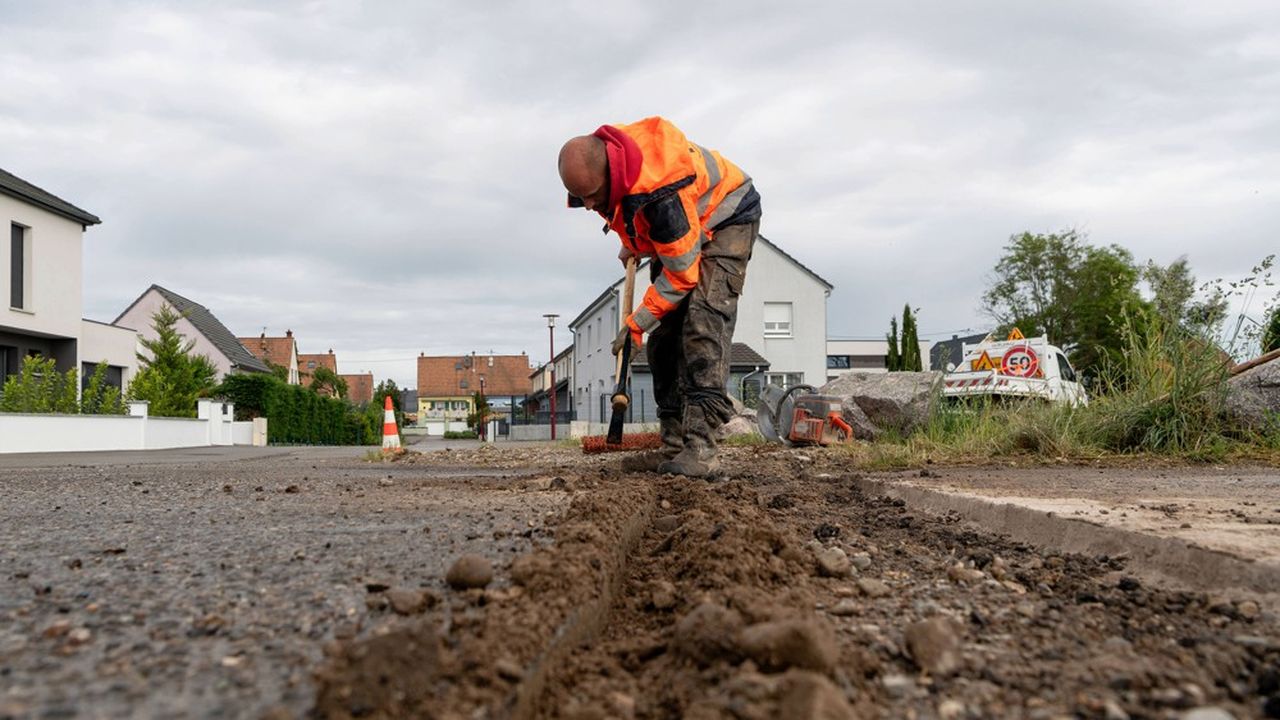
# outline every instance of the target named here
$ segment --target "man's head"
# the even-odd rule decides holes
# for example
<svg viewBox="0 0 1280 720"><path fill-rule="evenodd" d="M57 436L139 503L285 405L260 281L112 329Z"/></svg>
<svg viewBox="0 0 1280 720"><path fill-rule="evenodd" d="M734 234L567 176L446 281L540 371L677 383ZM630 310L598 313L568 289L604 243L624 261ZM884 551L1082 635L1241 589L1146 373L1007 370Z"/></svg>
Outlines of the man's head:
<svg viewBox="0 0 1280 720"><path fill-rule="evenodd" d="M560 151L558 167L563 184L571 197L579 199L587 209L607 214L610 195L610 184L608 160L604 141L598 137L588 135L575 137L566 142Z"/></svg>

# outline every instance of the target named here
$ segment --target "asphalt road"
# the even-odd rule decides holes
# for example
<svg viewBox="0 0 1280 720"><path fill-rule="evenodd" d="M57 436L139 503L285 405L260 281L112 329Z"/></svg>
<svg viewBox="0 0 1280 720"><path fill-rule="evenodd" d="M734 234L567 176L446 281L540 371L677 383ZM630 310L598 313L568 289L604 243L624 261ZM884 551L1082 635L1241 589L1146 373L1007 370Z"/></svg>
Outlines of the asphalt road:
<svg viewBox="0 0 1280 720"><path fill-rule="evenodd" d="M444 597L448 592L441 578L454 558L465 552L481 553L498 564L542 541L542 522L567 503L567 494L531 486L517 471L364 462L366 448L209 448L141 453L88 453L0 458L0 717L257 717L269 712L298 716L308 710L314 691L310 674L331 639L365 635L397 620L391 610L367 607L369 585L427 589Z"/></svg>

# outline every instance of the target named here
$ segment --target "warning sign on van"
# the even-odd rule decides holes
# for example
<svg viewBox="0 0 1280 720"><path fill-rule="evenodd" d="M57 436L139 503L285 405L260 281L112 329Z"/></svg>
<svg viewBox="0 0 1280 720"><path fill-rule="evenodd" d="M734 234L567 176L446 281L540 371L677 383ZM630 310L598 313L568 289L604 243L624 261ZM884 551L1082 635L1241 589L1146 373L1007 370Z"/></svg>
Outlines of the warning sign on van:
<svg viewBox="0 0 1280 720"><path fill-rule="evenodd" d="M1022 345L1009 349L1003 356L1000 373L1006 375L1028 378L1037 376L1039 361L1036 352L1028 345Z"/></svg>
<svg viewBox="0 0 1280 720"><path fill-rule="evenodd" d="M978 358L971 361L971 372L996 370L996 366L988 353L984 350Z"/></svg>

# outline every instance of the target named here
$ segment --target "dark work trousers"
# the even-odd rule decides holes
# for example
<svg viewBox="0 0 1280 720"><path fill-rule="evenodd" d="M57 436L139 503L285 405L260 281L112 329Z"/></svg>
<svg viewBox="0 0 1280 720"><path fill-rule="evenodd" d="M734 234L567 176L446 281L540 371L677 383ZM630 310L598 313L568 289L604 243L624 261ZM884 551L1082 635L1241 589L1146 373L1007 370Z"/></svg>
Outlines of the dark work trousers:
<svg viewBox="0 0 1280 720"><path fill-rule="evenodd" d="M727 421L735 414L726 390L729 371L731 343L736 322L738 301L744 285L747 267L759 229L758 222L729 226L714 233L712 240L703 246L698 284L673 311L662 317L659 326L650 333L646 347L647 358L651 369L658 416L681 418L686 402L700 405L712 430ZM651 264L651 279L656 279L662 268L659 261Z"/></svg>

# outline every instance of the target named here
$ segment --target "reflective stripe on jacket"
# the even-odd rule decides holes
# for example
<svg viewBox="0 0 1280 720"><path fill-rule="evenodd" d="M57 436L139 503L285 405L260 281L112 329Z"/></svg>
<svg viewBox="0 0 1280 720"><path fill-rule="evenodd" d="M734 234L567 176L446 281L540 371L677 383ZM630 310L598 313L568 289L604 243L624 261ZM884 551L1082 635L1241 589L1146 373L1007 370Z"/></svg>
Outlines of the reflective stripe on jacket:
<svg viewBox="0 0 1280 720"><path fill-rule="evenodd" d="M759 199L748 176L718 153L689 141L679 129L661 117L651 117L632 124L615 126L635 141L643 153L639 178L626 190L608 225L618 233L624 245L638 255L656 255L663 269L627 322L634 332L648 332L657 326L661 318L674 309L699 282L702 245L714 241L714 231L728 220L751 221L759 218ZM750 215L741 219L742 211Z"/></svg>

